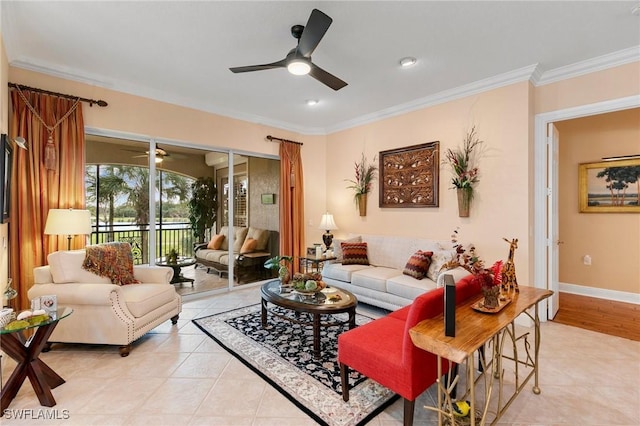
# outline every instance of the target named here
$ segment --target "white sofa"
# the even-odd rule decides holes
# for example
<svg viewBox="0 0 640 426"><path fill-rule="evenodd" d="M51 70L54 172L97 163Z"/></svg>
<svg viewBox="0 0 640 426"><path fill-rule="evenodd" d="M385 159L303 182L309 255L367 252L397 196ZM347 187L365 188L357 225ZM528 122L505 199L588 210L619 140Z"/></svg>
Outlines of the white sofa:
<svg viewBox="0 0 640 426"><path fill-rule="evenodd" d="M134 277L141 283L120 286L111 283L110 279L85 270L81 266L85 256L84 250L54 252L48 255L48 265L34 268L34 285L27 291L30 299L47 295L56 295L58 306L72 307L73 313L59 323L48 341L56 342L120 345L120 356L128 356L130 349L130 344L150 330L169 319L176 325L182 307L181 298L170 283L173 273L171 268L144 265L134 265Z"/></svg>
<svg viewBox="0 0 640 426"><path fill-rule="evenodd" d="M339 259L325 264L322 271L323 279L328 285L342 288L351 292L362 302L390 310L395 310L411 304L417 296L443 285L443 278L445 273L453 275L456 282L470 273L460 267L445 271L440 271L441 266L456 254L451 241L444 241L403 237L361 234L363 235L350 234L348 240L356 242L359 240L367 243L367 252L370 265L343 265L340 261L340 243L346 240L334 239L334 246ZM402 273L410 257L418 250L434 252L429 270L431 278L427 277L420 280Z"/></svg>

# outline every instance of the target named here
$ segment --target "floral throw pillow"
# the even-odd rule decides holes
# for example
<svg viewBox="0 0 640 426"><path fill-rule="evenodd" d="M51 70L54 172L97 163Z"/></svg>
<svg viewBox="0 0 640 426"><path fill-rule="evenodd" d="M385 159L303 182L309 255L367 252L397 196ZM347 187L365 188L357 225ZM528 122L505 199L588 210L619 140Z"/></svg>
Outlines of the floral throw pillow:
<svg viewBox="0 0 640 426"><path fill-rule="evenodd" d="M431 261L432 251L425 251L419 250L411 256L406 264L404 269L403 274L414 278L420 280L424 278L427 274Z"/></svg>
<svg viewBox="0 0 640 426"><path fill-rule="evenodd" d="M438 275L439 275L443 266L448 262L454 259L456 255L456 250L436 250L431 257L431 265L430 265L427 273L427 277L432 280L437 282Z"/></svg>
<svg viewBox="0 0 640 426"><path fill-rule="evenodd" d="M350 243L342 242L341 245L343 256L342 265L369 265L368 255L367 250L367 242L355 243Z"/></svg>

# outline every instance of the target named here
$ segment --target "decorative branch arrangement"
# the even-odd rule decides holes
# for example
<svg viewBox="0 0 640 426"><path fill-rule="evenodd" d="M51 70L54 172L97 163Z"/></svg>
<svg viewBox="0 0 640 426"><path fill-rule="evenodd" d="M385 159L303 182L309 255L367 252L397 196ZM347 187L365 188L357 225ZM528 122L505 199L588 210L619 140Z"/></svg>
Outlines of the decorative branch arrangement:
<svg viewBox="0 0 640 426"><path fill-rule="evenodd" d="M346 187L350 189L354 190L354 200L360 211L361 216L366 216L366 198L371 189L372 184L377 175L378 167L373 163L367 163L366 156L362 152L361 161L354 163L355 175L355 179L346 179L346 181L353 184Z"/></svg>
<svg viewBox="0 0 640 426"><path fill-rule="evenodd" d="M470 203L474 195L474 185L479 182L479 169L477 165L480 150L484 141L480 140L477 133L475 124L465 136L462 148L446 149L444 163L452 168L453 175L452 180L453 188L458 189L459 217L468 217Z"/></svg>

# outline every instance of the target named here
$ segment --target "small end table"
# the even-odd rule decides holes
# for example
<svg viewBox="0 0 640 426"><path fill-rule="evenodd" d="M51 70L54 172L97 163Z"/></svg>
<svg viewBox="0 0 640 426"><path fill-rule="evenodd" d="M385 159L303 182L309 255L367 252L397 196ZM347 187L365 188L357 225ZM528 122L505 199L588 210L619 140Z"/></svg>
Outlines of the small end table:
<svg viewBox="0 0 640 426"><path fill-rule="evenodd" d="M185 282L190 282L192 287L194 286L194 279L183 276L181 270L184 267L193 266L196 262L195 258L179 256L177 262L173 263L174 262L169 263L165 257L156 260L155 264L159 266L167 267L171 267L173 270L173 276L170 282L172 284L181 284Z"/></svg>
<svg viewBox="0 0 640 426"><path fill-rule="evenodd" d="M28 377L41 405L49 407L55 406L56 402L50 390L57 387L66 382L38 357L47 344L48 339L51 335L60 320L65 318L72 313L73 309L66 307L59 307L55 313L50 314L50 319L37 324L27 326L17 329L8 330L0 327L0 347L5 353L16 361L17 365L1 392L0 417L4 414L5 410L17 394L24 381ZM35 333L26 343L22 332L29 329L36 329Z"/></svg>
<svg viewBox="0 0 640 426"><path fill-rule="evenodd" d="M300 270L306 273L313 272L321 272L323 266L326 261L336 260L336 257L329 257L325 256L321 257L310 256L306 257L299 257L300 266Z"/></svg>

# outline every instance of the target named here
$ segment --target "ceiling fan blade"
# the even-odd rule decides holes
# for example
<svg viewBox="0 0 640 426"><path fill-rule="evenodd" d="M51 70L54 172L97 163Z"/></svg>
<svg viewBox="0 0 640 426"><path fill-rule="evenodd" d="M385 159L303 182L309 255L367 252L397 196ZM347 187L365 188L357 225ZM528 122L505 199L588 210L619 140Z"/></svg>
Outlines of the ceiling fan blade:
<svg viewBox="0 0 640 426"><path fill-rule="evenodd" d="M319 67L314 64L311 64L311 69L309 75L324 84L336 91L348 85L342 80Z"/></svg>
<svg viewBox="0 0 640 426"><path fill-rule="evenodd" d="M284 59L279 61L268 64L258 65L246 66L229 68L231 72L238 73L249 72L277 68L286 67L286 60Z"/></svg>
<svg viewBox="0 0 640 426"><path fill-rule="evenodd" d="M317 9L313 9L308 21L300 38L297 49L298 53L309 58L325 34L332 22L332 18Z"/></svg>

